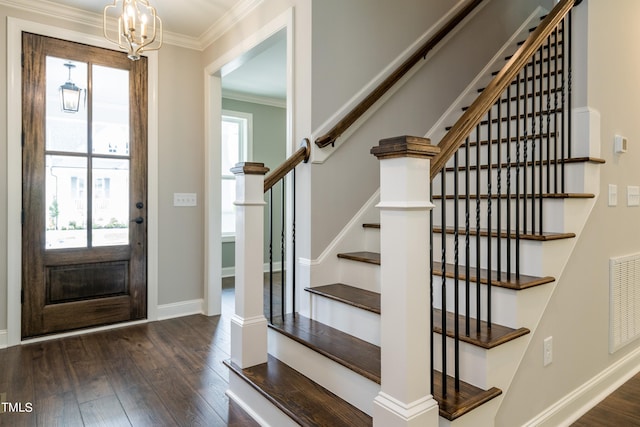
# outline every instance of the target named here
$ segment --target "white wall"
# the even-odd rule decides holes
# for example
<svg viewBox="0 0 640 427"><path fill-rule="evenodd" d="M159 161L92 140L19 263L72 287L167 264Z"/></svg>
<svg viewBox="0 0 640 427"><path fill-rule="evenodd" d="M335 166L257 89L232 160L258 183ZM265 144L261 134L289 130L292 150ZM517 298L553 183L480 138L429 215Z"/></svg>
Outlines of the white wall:
<svg viewBox="0 0 640 427"><path fill-rule="evenodd" d="M636 0L617 0L614 4L600 0L586 0L576 9L588 31L578 41L579 51L587 48L586 67L575 69L577 106L587 105L601 113L601 156L607 163L601 167L600 195L571 259L562 275L511 387L507 392L496 420L496 425L505 426L521 425L554 405L570 407L574 402L581 403L596 395L619 376L640 368L640 342L633 343L611 355L608 350L609 300L609 258L640 252L640 207L626 207L626 185L640 185L640 103L640 57L637 53L640 36L640 3ZM553 335L553 363L546 368L542 366L542 340ZM629 137L629 151L624 155L613 154L613 142L615 133ZM608 184L618 184L619 202L617 207L607 207ZM631 361L625 369L617 370L618 365L627 359ZM612 379L600 378L600 382L591 381L601 374Z"/></svg>

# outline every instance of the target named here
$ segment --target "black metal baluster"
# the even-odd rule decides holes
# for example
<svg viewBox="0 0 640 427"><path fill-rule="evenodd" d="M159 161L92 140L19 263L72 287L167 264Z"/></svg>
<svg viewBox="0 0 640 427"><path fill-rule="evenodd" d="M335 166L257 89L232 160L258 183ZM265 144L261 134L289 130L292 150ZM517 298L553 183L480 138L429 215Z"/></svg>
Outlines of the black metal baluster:
<svg viewBox="0 0 640 427"><path fill-rule="evenodd" d="M269 191L269 304L270 310L269 314L270 318L270 322L273 323L273 304L274 306L273 297L274 292L273 287L273 186Z"/></svg>
<svg viewBox="0 0 640 427"><path fill-rule="evenodd" d="M533 54L532 63L532 83L531 106L531 133L532 137L531 156L531 230L531 234L536 234L536 155L536 142L539 135L536 134L536 91L538 78L536 74L536 58L537 52Z"/></svg>
<svg viewBox="0 0 640 427"><path fill-rule="evenodd" d="M487 190L488 194L487 201L487 263L486 269L487 273L487 322L488 328L491 328L491 291L492 269L492 160L493 162L492 155L492 112L493 108L490 108L488 112L488 128L487 161L488 166L487 173ZM477 318L477 331L480 332L480 318ZM480 240L480 234L476 237Z"/></svg>
<svg viewBox="0 0 640 427"><path fill-rule="evenodd" d="M460 277L459 270L459 187L459 154L457 150L454 155L454 360L455 382L455 390L460 391L460 363L459 359L460 347L459 316L459 281Z"/></svg>
<svg viewBox="0 0 640 427"><path fill-rule="evenodd" d="M519 267L520 263L520 233L521 229L520 222L520 218L521 214L520 209L520 196L521 192L520 177L521 168L520 161L521 143L523 136L520 131L522 131L520 118L521 112L522 101L521 97L520 74L516 78L518 83L516 87L516 171L516 183L515 188L516 190L515 205L516 210L515 215L516 222L515 227L515 269L516 279L519 279L520 275L520 271ZM526 146L526 129L524 132L524 140Z"/></svg>
<svg viewBox="0 0 640 427"><path fill-rule="evenodd" d="M518 123L522 122L522 129L524 133L523 138L524 145L523 146L523 162L522 173L523 177L522 198L522 212L523 216L522 223L522 233L526 235L528 228L528 211L527 207L528 199L528 148L529 142L527 121L529 96L529 78L528 65L524 69L524 96L522 101L523 115L518 114Z"/></svg>
<svg viewBox="0 0 640 427"><path fill-rule="evenodd" d="M508 100L506 113L507 117L506 140L507 140L507 183L506 206L506 257L507 269L506 274L507 280L510 280L512 269L512 260L511 255L512 251L511 242L512 218L511 197L512 193L511 186L511 177L512 167L511 163L512 143L512 110L511 106L512 100L512 90L510 85L507 89L507 98ZM515 79L519 79L518 75Z"/></svg>
<svg viewBox="0 0 640 427"><path fill-rule="evenodd" d="M552 51L553 46L551 41L552 35L547 38L546 49L547 47L547 58L546 89L546 94L547 124L545 136L546 140L546 192L551 194L551 162L552 158L551 151L551 117L552 113L551 104L551 93L552 89L551 84L552 80L552 52L555 56L555 51Z"/></svg>
<svg viewBox="0 0 640 427"><path fill-rule="evenodd" d="M566 46L565 41L566 35L565 20L561 21L562 36L561 43L563 55L563 75L562 79L563 81L561 93L561 133L560 137L561 141L561 157L562 161L561 174L561 181L562 193L565 193L565 165L567 145L566 130L566 119L565 108L566 106L565 93L567 82L567 76L569 68L567 61L568 56L564 46Z"/></svg>
<svg viewBox="0 0 640 427"><path fill-rule="evenodd" d="M558 193L558 115L561 114L558 109L558 94L559 86L558 82L560 76L559 63L558 59L560 54L558 36L559 38L558 25L554 30L554 50L555 54L554 59L554 116L553 136L554 144L553 143L554 150L554 193Z"/></svg>
<svg viewBox="0 0 640 427"><path fill-rule="evenodd" d="M297 262L296 255L296 171L295 167L292 171L292 239L292 258L291 262L292 276L292 293L293 297L292 302L292 313L295 318L296 314L296 266Z"/></svg>
<svg viewBox="0 0 640 427"><path fill-rule="evenodd" d="M502 95L496 104L498 109L497 114L497 120L498 124L497 133L497 177L496 206L497 210L496 215L496 233L497 231L496 247L497 279L500 280L500 276L502 272L502 193L502 145L503 128L502 99ZM509 124L509 118L505 122L508 127Z"/></svg>
<svg viewBox="0 0 640 427"><path fill-rule="evenodd" d="M430 386L431 392L433 395L434 385L434 370L435 368L434 363L435 353L434 349L435 341L433 327L435 321L434 310L434 234L434 216L433 212L430 212L430 220L429 239L430 245L429 254L430 276L429 280L430 292L430 304L429 309L432 328L429 332L431 353L430 358ZM433 200L433 180L429 180L429 193L432 200Z"/></svg>
<svg viewBox="0 0 640 427"><path fill-rule="evenodd" d="M567 47L568 79L567 98L568 96L567 120L568 124L567 129L567 154L568 158L572 157L571 133L572 131L571 121L572 107L572 17L573 11L570 11L565 18L567 21L567 32L563 36L563 44L565 36L567 39L566 45Z"/></svg>
<svg viewBox="0 0 640 427"><path fill-rule="evenodd" d="M281 196L281 285L281 311L282 319L285 319L286 285L286 271L285 252L286 246L285 242L286 236L286 197L286 177L282 179Z"/></svg>
<svg viewBox="0 0 640 427"><path fill-rule="evenodd" d="M470 310L470 194L471 190L470 185L470 168L471 164L469 156L470 154L470 139L468 136L465 141L465 159L466 163L465 172L465 284L466 312L465 335L470 336L470 319L471 315ZM476 171L479 171L480 165L476 165ZM479 147L478 143L475 147ZM476 172L476 176L478 176L478 172Z"/></svg>
<svg viewBox="0 0 640 427"><path fill-rule="evenodd" d="M543 124L544 124L543 117L543 98L544 94L543 79L544 50L542 45L539 50L540 52L540 60L539 67L540 81L539 85L540 89L540 94L538 100L538 105L539 113L538 117L539 127L539 136L540 140L539 145L538 172L539 190L538 217L539 225L538 229L541 236L543 233L543 177L544 176L543 171L544 167L543 160L543 137L544 133Z"/></svg>
<svg viewBox="0 0 640 427"><path fill-rule="evenodd" d="M446 205L446 168L443 168L441 174L441 255L442 270L441 285L441 316L442 328L441 343L442 349L441 353L442 361L442 394L443 398L447 398L447 365L446 338L447 340L446 325L447 299L446 294L446 243L447 221L446 214L447 210Z"/></svg>
<svg viewBox="0 0 640 427"><path fill-rule="evenodd" d="M481 263L481 240L480 238L481 232L481 155L480 151L481 145L481 133L480 124L476 128L476 162L477 166L476 179L476 233L475 237L476 243L476 316L477 320L476 325L477 332L480 332L481 304L481 283L480 279Z"/></svg>

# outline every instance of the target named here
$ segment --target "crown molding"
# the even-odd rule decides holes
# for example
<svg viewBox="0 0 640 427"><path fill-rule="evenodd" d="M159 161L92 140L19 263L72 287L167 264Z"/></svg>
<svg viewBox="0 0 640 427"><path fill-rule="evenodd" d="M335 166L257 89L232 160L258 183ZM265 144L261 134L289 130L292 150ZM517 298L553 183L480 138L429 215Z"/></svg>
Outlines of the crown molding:
<svg viewBox="0 0 640 427"><path fill-rule="evenodd" d="M202 51L214 42L263 2L263 0L242 0L218 20L198 38L172 32L164 31L163 38L164 43L186 48ZM48 16L101 29L103 24L103 15L68 6L54 3L47 0L0 0L0 5Z"/></svg>
<svg viewBox="0 0 640 427"><path fill-rule="evenodd" d="M277 98L257 95L243 93L226 89L222 89L222 97L228 99L238 101L251 103L281 108L286 108L286 99Z"/></svg>
<svg viewBox="0 0 640 427"><path fill-rule="evenodd" d="M212 44L235 25L261 4L265 0L243 0L235 6L217 21L206 31L200 36L201 50L203 50Z"/></svg>

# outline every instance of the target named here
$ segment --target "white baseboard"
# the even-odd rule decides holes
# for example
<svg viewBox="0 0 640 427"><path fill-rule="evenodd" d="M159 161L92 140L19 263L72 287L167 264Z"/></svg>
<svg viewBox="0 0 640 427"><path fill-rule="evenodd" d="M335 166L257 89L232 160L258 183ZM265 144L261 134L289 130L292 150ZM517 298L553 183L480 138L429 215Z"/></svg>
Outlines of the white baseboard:
<svg viewBox="0 0 640 427"><path fill-rule="evenodd" d="M198 299L196 300L185 301L158 306L158 320L163 320L197 314L204 314L204 299Z"/></svg>
<svg viewBox="0 0 640 427"><path fill-rule="evenodd" d="M220 276L224 278L229 277L234 277L235 275L235 266L230 266L232 267L226 267L222 268L222 276ZM282 268L281 262L274 262L273 266L274 272L279 272L283 269ZM263 266L263 272L268 272L269 270L269 263L265 263Z"/></svg>
<svg viewBox="0 0 640 427"><path fill-rule="evenodd" d="M8 331L6 330L0 330L0 349L2 349L7 348L8 344Z"/></svg>
<svg viewBox="0 0 640 427"><path fill-rule="evenodd" d="M525 427L560 426L569 426L640 371L640 348L637 349L597 375L524 424Z"/></svg>

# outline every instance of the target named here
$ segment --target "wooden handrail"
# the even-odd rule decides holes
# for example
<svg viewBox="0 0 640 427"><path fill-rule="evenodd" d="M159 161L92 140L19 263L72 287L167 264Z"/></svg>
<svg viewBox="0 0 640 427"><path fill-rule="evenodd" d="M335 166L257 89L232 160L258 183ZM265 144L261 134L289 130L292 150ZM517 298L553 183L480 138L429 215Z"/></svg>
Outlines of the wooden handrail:
<svg viewBox="0 0 640 427"><path fill-rule="evenodd" d="M315 143L318 147L322 148L334 143L337 139L389 90L417 64L422 59L426 58L427 54L442 40L484 0L471 0L417 51L403 63L390 75L381 83L362 101L342 119L326 134L317 138Z"/></svg>
<svg viewBox="0 0 640 427"><path fill-rule="evenodd" d="M530 35L523 44L497 75L493 79L438 144L441 150L432 162L431 169L431 180L435 177L460 147L468 136L524 67L530 59L541 46L554 29L565 17L575 5L579 4L582 0L561 0Z"/></svg>
<svg viewBox="0 0 640 427"><path fill-rule="evenodd" d="M299 164L302 162L307 163L310 156L310 141L306 137L302 142L299 149L288 158L287 160L265 177L264 186L264 192L266 192L270 189L285 176Z"/></svg>

